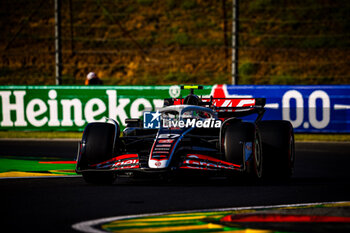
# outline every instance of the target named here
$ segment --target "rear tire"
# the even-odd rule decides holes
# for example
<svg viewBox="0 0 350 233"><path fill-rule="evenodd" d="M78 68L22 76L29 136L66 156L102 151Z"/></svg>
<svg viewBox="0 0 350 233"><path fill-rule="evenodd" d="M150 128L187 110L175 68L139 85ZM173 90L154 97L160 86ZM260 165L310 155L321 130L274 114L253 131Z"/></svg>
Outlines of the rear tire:
<svg viewBox="0 0 350 233"><path fill-rule="evenodd" d="M265 162L264 176L274 180L285 180L291 177L293 173L294 169L295 154L294 143L294 138L293 127L289 121L270 120L272 121L261 121L258 125L261 132L262 144L262 148L264 156Z"/></svg>
<svg viewBox="0 0 350 233"><path fill-rule="evenodd" d="M82 142L86 145L82 148L81 161L81 166L82 170L87 169L92 165L111 159L113 154L113 148L115 133L115 126L111 124L107 123L90 123L85 127ZM83 171L82 174L85 181L89 183L100 184L104 184L113 183L115 179L114 173L107 171Z"/></svg>

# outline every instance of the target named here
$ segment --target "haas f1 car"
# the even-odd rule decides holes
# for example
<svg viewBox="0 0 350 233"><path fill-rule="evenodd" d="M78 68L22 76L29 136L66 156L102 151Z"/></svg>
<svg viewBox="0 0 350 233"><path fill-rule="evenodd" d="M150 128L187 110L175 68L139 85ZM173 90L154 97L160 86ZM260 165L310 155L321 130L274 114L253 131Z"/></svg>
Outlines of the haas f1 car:
<svg viewBox="0 0 350 233"><path fill-rule="evenodd" d="M151 114L150 122L158 123L157 127L149 127L140 119L127 119L125 129L120 134L120 126L115 120L109 119L105 122L89 123L84 130L77 156L76 172L82 175L87 183L113 183L118 176L144 177L148 174L163 176L171 174L203 174L232 177L236 174L241 174L254 180L259 180L267 178L289 178L293 172L295 153L293 127L289 121L276 120L272 121L263 121L264 107L266 102L264 98L200 98L193 92L194 86L189 86L190 93L186 98L170 99L165 99L163 108ZM241 119L251 114L255 114L254 120L246 121Z"/></svg>

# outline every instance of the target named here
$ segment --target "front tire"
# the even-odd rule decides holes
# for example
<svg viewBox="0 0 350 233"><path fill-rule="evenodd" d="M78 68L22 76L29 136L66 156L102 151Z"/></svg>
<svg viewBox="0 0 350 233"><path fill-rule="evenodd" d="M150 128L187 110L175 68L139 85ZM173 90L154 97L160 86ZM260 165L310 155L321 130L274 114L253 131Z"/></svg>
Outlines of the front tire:
<svg viewBox="0 0 350 233"><path fill-rule="evenodd" d="M229 123L226 128L224 135L224 141L223 148L224 146L225 157L228 162L232 163L246 167L245 171L249 177L253 180L258 180L262 178L263 174L263 154L261 148L261 141L260 134L258 129L253 123L245 122L234 121ZM245 150L249 151L249 149L252 153L250 158L245 158Z"/></svg>
<svg viewBox="0 0 350 233"><path fill-rule="evenodd" d="M229 123L226 127L224 134L223 148L225 153L225 157L228 162L240 165L244 164L244 153L243 142L254 142L254 134L255 128L253 124L245 122L235 121Z"/></svg>
<svg viewBox="0 0 350 233"><path fill-rule="evenodd" d="M263 167L264 157L263 155L261 139L259 130L256 127L255 132L255 136L253 146L253 156L251 160L248 164L248 173L253 180L258 180L262 179L263 175Z"/></svg>
<svg viewBox="0 0 350 233"><path fill-rule="evenodd" d="M114 173L109 171L84 171L84 170L92 168L95 164L111 159L113 154L115 132L116 128L114 125L107 123L89 123L84 130L82 141L83 148L81 153L80 166L82 171L82 175L84 179L87 183L104 184L113 183L115 179Z"/></svg>

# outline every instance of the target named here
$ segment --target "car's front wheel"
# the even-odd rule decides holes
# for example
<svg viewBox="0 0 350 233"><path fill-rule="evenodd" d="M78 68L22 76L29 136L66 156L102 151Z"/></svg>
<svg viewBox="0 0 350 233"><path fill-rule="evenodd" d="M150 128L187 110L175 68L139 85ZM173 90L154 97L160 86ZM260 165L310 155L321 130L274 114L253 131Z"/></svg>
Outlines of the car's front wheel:
<svg viewBox="0 0 350 233"><path fill-rule="evenodd" d="M113 183L115 179L114 173L109 171L94 171L94 165L112 158L113 152L115 145L114 146L115 141L114 138L116 135L115 131L116 129L113 124L105 123L89 123L84 130L82 142L81 156L79 165L82 171L82 175L85 181L89 183L102 184ZM90 169L90 171L86 171Z"/></svg>
<svg viewBox="0 0 350 233"><path fill-rule="evenodd" d="M262 178L263 174L263 155L261 147L261 140L259 130L253 123L236 121L233 121L228 124L225 129L223 145L225 156L227 161L234 164L240 165L245 167L245 171L250 178L258 180Z"/></svg>

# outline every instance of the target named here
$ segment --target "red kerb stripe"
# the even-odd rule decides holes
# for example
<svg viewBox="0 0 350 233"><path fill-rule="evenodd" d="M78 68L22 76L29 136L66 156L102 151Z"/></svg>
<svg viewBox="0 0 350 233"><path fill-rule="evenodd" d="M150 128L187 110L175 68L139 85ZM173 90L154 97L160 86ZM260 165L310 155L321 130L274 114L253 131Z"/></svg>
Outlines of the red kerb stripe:
<svg viewBox="0 0 350 233"><path fill-rule="evenodd" d="M76 164L76 161L39 161L39 163L44 164Z"/></svg>
<svg viewBox="0 0 350 233"><path fill-rule="evenodd" d="M221 219L222 222L346 222L346 223L350 222L350 217L328 216L296 215L289 215L269 214L259 214L255 215L228 215Z"/></svg>

